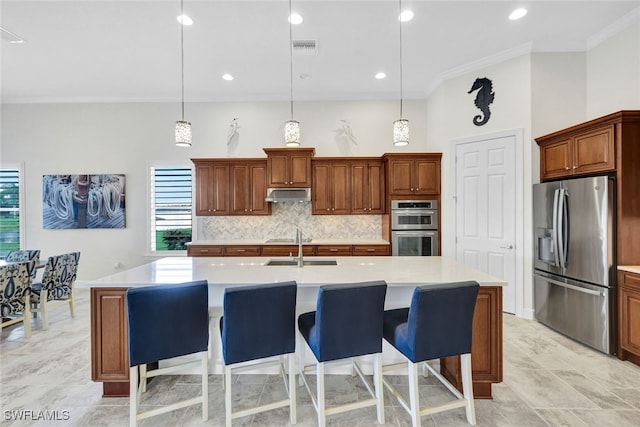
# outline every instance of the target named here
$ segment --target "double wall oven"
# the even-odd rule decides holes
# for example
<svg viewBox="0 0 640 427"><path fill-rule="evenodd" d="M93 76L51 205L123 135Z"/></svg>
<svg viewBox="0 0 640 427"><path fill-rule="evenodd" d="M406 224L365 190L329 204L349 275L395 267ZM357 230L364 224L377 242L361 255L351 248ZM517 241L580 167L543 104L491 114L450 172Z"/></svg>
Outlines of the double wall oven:
<svg viewBox="0 0 640 427"><path fill-rule="evenodd" d="M437 204L437 200L392 200L391 205L392 255L397 256L433 256L438 255L438 225Z"/></svg>

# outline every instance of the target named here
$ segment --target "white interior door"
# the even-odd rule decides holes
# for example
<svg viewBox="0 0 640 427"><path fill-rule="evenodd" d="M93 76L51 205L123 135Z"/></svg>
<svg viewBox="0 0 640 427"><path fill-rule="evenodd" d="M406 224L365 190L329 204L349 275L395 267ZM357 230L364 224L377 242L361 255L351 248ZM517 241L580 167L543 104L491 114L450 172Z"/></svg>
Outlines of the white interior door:
<svg viewBox="0 0 640 427"><path fill-rule="evenodd" d="M503 289L503 311L511 313L516 312L516 189L516 155L515 151L516 139L513 134L499 137L487 137L468 142L463 142L455 144L456 226L456 257L458 261L492 275L508 281L509 285Z"/></svg>

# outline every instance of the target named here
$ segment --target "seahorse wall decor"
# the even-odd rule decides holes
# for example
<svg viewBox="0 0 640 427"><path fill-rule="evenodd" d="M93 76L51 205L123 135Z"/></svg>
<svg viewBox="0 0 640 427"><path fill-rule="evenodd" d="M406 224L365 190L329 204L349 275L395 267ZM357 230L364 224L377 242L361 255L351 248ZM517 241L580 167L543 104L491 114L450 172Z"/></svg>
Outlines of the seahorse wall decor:
<svg viewBox="0 0 640 427"><path fill-rule="evenodd" d="M493 91L492 81L484 76L483 78L476 78L471 88L468 92L468 94L478 90L476 97L474 102L477 108L481 110L482 114L474 116L473 123L477 126L481 126L487 123L491 114L489 106L494 100L495 94Z"/></svg>

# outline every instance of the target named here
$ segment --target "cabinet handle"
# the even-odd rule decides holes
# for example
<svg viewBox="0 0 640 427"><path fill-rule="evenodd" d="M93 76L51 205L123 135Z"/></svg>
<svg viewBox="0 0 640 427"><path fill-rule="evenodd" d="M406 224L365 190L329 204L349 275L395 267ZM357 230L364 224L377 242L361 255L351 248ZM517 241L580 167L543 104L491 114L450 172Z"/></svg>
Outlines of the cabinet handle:
<svg viewBox="0 0 640 427"><path fill-rule="evenodd" d="M248 210L251 212L254 210L250 209Z"/></svg>
<svg viewBox="0 0 640 427"><path fill-rule="evenodd" d="M569 170L572 168L569 167L565 167L565 170Z"/></svg>
<svg viewBox="0 0 640 427"><path fill-rule="evenodd" d="M335 208L330 209L333 211L335 211Z"/></svg>
<svg viewBox="0 0 640 427"><path fill-rule="evenodd" d="M414 188L409 189L413 192L414 190Z"/></svg>
<svg viewBox="0 0 640 427"><path fill-rule="evenodd" d="M200 252L202 253L209 252L209 250L207 249L201 249Z"/></svg>
<svg viewBox="0 0 640 427"><path fill-rule="evenodd" d="M249 209L244 209L245 212L249 211L247 210Z"/></svg>
<svg viewBox="0 0 640 427"><path fill-rule="evenodd" d="M416 191L420 191L420 190L419 186L417 189L416 187Z"/></svg>
<svg viewBox="0 0 640 427"><path fill-rule="evenodd" d="M336 252L339 250L335 248L331 248L330 251L331 252Z"/></svg>
<svg viewBox="0 0 640 427"><path fill-rule="evenodd" d="M578 167L574 165L573 168L573 169L577 169Z"/></svg>
<svg viewBox="0 0 640 427"><path fill-rule="evenodd" d="M238 249L237 252L245 252L245 250L243 249Z"/></svg>
<svg viewBox="0 0 640 427"><path fill-rule="evenodd" d="M367 252L375 252L375 249L371 248L367 249Z"/></svg>
<svg viewBox="0 0 640 427"><path fill-rule="evenodd" d="M216 209L211 210L214 212L216 212Z"/></svg>
<svg viewBox="0 0 640 427"><path fill-rule="evenodd" d="M325 209L328 211L330 211L330 208Z"/></svg>

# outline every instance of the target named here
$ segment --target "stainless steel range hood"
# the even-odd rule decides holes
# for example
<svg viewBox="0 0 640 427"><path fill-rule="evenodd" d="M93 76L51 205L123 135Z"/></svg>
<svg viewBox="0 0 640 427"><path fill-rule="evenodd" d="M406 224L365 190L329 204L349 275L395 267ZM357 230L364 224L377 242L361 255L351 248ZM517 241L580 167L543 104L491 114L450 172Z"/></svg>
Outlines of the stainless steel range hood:
<svg viewBox="0 0 640 427"><path fill-rule="evenodd" d="M265 200L268 202L306 202L311 201L311 188L267 188L267 196Z"/></svg>

